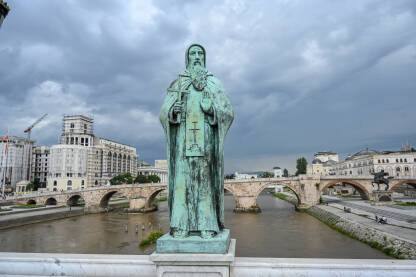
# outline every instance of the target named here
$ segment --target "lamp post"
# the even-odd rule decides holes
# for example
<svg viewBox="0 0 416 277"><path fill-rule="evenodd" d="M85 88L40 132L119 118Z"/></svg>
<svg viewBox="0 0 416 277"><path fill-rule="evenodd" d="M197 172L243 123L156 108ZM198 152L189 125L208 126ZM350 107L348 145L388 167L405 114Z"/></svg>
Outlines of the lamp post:
<svg viewBox="0 0 416 277"><path fill-rule="evenodd" d="M9 6L8 6L7 2L5 2L2 0L0 0L0 28L1 26L3 22L3 21L7 15L10 10Z"/></svg>

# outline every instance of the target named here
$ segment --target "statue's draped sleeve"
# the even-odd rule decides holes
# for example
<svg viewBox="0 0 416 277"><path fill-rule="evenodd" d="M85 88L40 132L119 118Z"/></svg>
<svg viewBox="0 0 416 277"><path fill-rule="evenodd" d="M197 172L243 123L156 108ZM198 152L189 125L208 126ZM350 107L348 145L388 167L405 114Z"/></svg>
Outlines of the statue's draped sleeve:
<svg viewBox="0 0 416 277"><path fill-rule="evenodd" d="M171 121L173 120L172 108L177 99L178 95L175 91L180 89L178 81L179 79L175 80L168 89L168 91L163 103L160 113L160 121L165 133L166 139L167 154L168 168L168 201L169 211L171 214L172 208L172 198L169 196L173 195L174 183L174 177L172 173L175 172L175 163L174 152L176 140L172 139L176 136L176 128L170 128Z"/></svg>
<svg viewBox="0 0 416 277"><path fill-rule="evenodd" d="M224 144L226 135L234 119L234 113L230 102L220 81L214 77L210 77L208 80L208 85L212 94L212 98L214 107L214 116L213 118L216 122L218 131L215 134L215 142L216 148L215 159L216 163L214 168L217 169L214 177L215 179L215 192L214 194L216 198L217 208L217 215L220 228L224 228Z"/></svg>

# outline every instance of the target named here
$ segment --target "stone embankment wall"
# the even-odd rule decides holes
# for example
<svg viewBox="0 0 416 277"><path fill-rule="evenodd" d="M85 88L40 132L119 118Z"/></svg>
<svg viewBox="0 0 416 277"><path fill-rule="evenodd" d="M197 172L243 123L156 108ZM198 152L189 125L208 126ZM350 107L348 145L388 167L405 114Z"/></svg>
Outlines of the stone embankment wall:
<svg viewBox="0 0 416 277"><path fill-rule="evenodd" d="M404 259L416 259L416 244L413 242L381 231L351 220L339 216L324 209L318 205L303 211L318 219L334 229L342 233L367 244L374 248L376 248L393 257ZM286 196L285 200L295 205L298 203L296 197L285 194Z"/></svg>
<svg viewBox="0 0 416 277"><path fill-rule="evenodd" d="M321 208L320 206L315 206L306 210L306 213L310 214L334 229L353 238L368 244L372 247L380 250L393 257L405 259L416 259L416 244L413 242L396 236L350 220L339 216Z"/></svg>

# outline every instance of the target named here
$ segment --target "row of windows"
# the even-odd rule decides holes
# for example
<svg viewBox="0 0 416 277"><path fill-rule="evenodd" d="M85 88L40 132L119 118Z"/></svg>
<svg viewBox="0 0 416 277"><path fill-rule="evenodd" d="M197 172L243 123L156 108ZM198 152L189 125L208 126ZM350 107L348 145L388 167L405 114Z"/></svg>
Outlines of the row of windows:
<svg viewBox="0 0 416 277"><path fill-rule="evenodd" d="M89 144L89 139L87 138L86 137L84 141L84 138L80 138L80 144L79 141L78 137L70 137L72 138L66 137L66 144L77 145L88 146Z"/></svg>
<svg viewBox="0 0 416 277"><path fill-rule="evenodd" d="M402 158L398 159L400 158L396 158L396 163L403 163L403 162L407 163L407 161L408 163L407 158L402 159L404 158ZM378 163L388 163L391 161L388 159L378 159ZM416 162L416 158L414 158L414 162Z"/></svg>

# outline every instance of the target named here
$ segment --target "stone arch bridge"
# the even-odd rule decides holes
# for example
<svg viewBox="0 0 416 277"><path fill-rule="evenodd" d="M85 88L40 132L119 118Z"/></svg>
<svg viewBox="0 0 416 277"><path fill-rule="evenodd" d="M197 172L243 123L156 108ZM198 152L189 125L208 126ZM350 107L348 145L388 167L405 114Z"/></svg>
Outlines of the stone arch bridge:
<svg viewBox="0 0 416 277"><path fill-rule="evenodd" d="M298 202L297 209L306 209L319 203L319 199L325 190L333 185L345 183L351 185L357 189L363 199L374 199L372 182L373 176L356 177L330 176L301 175L297 177L283 178L264 178L245 180L226 180L224 184L224 189L232 193L236 201L236 210L250 210L257 207L257 199L260 193L265 189L274 185L282 185L287 187L296 195ZM151 209L154 200L159 193L167 188L167 183L158 183L156 184L126 184L114 186L104 186L71 191L42 193L18 196L13 197L6 199L19 203L26 204L65 205L69 206L74 205L81 197L85 203L85 209L90 212L95 212L104 210L108 205L109 199L116 193L122 193L137 208ZM403 184L410 184L416 187L416 179L391 179L390 186L393 190Z"/></svg>

